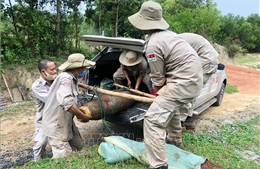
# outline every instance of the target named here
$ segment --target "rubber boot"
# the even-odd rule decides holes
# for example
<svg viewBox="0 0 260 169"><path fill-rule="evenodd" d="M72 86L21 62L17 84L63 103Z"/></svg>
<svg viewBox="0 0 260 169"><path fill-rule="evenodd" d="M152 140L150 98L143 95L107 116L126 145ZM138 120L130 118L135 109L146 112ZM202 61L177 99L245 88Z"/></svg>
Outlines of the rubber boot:
<svg viewBox="0 0 260 169"><path fill-rule="evenodd" d="M183 149L184 147L182 143L183 142L172 141L168 139L166 139L166 143L169 144L171 144L179 148Z"/></svg>
<svg viewBox="0 0 260 169"><path fill-rule="evenodd" d="M193 120L193 118L188 116L186 120L182 123L182 127L186 128L186 130L195 130L195 124Z"/></svg>
<svg viewBox="0 0 260 169"><path fill-rule="evenodd" d="M182 143L182 139L181 132L180 133L176 133L174 137L175 138L169 138L167 135L166 139L166 143L169 144L175 145L177 147L182 148L180 149L184 148Z"/></svg>
<svg viewBox="0 0 260 169"><path fill-rule="evenodd" d="M167 166L163 166L155 168L150 168L153 169L168 169L168 164Z"/></svg>

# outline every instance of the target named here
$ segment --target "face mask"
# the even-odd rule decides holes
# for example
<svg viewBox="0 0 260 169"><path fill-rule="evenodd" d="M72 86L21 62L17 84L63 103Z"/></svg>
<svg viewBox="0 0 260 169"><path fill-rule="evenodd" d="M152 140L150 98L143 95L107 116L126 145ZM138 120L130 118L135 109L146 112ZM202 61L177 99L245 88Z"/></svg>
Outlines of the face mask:
<svg viewBox="0 0 260 169"><path fill-rule="evenodd" d="M50 74L45 71L46 75L45 78L48 80L54 80L57 76L57 74L53 75Z"/></svg>
<svg viewBox="0 0 260 169"><path fill-rule="evenodd" d="M86 71L83 71L82 73L77 76L77 78L81 78L85 76L86 75Z"/></svg>

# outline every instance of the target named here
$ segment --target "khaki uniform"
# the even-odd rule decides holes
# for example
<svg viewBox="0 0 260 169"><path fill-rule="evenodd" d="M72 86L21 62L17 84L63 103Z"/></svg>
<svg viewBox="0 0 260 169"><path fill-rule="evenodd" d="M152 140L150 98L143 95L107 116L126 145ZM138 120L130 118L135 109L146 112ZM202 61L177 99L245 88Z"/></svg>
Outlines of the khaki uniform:
<svg viewBox="0 0 260 169"><path fill-rule="evenodd" d="M33 149L34 159L35 161L40 159L43 158L45 151L45 150L47 143L47 137L43 134L42 129L42 116L43 110L47 97L50 86L41 76L40 78L35 81L32 85L32 91L36 101L36 108L37 110L35 120L35 132L33 136L34 143Z"/></svg>
<svg viewBox="0 0 260 169"><path fill-rule="evenodd" d="M201 58L201 62L203 70L203 82L205 85L213 73L215 73L217 69L219 63L218 58L219 54L210 43L209 41L202 36L197 34L191 33L182 33L178 35L181 36L184 40L188 42L197 53L200 58Z"/></svg>
<svg viewBox="0 0 260 169"><path fill-rule="evenodd" d="M182 34L177 34L181 37L192 46L192 48L196 51L198 55L201 59L201 61L203 72L203 84L205 85L208 81L210 79L211 75L215 73L217 69L219 63L218 58L218 53L210 43L209 41L202 36L197 34L191 33L180 33ZM195 100L194 103L188 106L184 107L181 111L185 116L190 116L190 118L193 114L193 110L195 107Z"/></svg>
<svg viewBox="0 0 260 169"><path fill-rule="evenodd" d="M53 158L60 158L69 155L73 151L77 151L82 149L83 147L82 143L82 139L73 119L74 115L67 111L73 104L77 104L78 89L77 84L77 80L71 73L67 72L62 72L57 76L52 85L49 91L48 99L47 99L43 113L43 130L44 134L48 137L48 141L52 149L53 154Z"/></svg>
<svg viewBox="0 0 260 169"><path fill-rule="evenodd" d="M142 76L143 78L143 82L147 87L151 94L152 86L151 79L149 75L150 71L149 67L148 66L147 62L144 58L142 61L142 62L134 66L126 66L121 64L120 69L119 67L115 73L114 72L113 78L115 83L122 84L123 86L123 81L125 78L124 73L123 75L123 70L127 71L129 76L129 77L134 76L135 77L135 81L139 76Z"/></svg>
<svg viewBox="0 0 260 169"><path fill-rule="evenodd" d="M154 168L167 165L167 160L164 148L166 136L166 127L171 127L174 131L168 135L172 140L182 143L181 134L182 130L180 118L180 109L194 101L194 98L198 96L202 88L202 68L200 60L193 48L175 33L167 30L163 31L160 31L147 36L145 49L146 55L150 68L151 74L150 74L152 82L155 86L163 86L157 93L157 96L147 111L144 118L144 138L146 154L149 160L150 167Z"/></svg>

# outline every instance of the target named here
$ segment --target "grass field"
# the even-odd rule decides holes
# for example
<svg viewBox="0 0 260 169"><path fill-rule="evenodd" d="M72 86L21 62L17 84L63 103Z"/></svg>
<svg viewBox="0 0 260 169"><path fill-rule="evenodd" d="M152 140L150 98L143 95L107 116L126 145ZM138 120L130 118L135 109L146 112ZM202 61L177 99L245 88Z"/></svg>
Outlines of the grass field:
<svg viewBox="0 0 260 169"><path fill-rule="evenodd" d="M254 53L256 54L249 54L242 56L236 56L233 58L234 64L245 66L251 67L254 68L260 69L260 54L258 53Z"/></svg>

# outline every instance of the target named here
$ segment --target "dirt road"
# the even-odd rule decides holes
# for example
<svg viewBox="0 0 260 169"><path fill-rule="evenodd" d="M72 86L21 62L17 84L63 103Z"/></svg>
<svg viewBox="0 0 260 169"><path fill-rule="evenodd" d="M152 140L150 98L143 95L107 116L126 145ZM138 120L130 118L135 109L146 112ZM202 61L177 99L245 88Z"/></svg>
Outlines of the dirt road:
<svg viewBox="0 0 260 169"><path fill-rule="evenodd" d="M222 105L218 107L211 107L195 118L197 126L196 131L202 131L206 128L213 133L216 131L221 124L228 123L232 123L236 121L244 121L252 118L260 112L260 70L257 70L240 66L230 65L232 64L226 64L226 71L228 84L235 85L238 87L239 93L231 94L225 94L223 100ZM33 145L32 136L34 132L34 115L36 110L33 102L23 105L18 111L26 111L28 115L22 114L17 116L5 117L1 118L1 152L0 160L3 161L3 160L8 161L3 165L0 164L0 168L7 168L13 165L13 163L22 164L32 159L32 152L31 148ZM103 127L103 123L100 119L99 121L92 121L88 123L76 123L78 125L86 146L92 145L100 142L102 137L109 135L111 132ZM110 124L112 129L119 134L130 138L141 139L141 134L142 130L127 126L125 127ZM20 155L26 155L23 160ZM14 111L9 113L15 113Z"/></svg>
<svg viewBox="0 0 260 169"><path fill-rule="evenodd" d="M225 64L226 68L227 80L228 84L237 86L239 93L229 94L225 93L221 106L217 107L211 107L198 116L195 116L197 125L197 131L204 130L202 129L208 128L214 132L217 128L223 124L228 123L232 123L236 121L244 121L248 120L252 118L256 115L260 113L260 70L229 64Z"/></svg>

